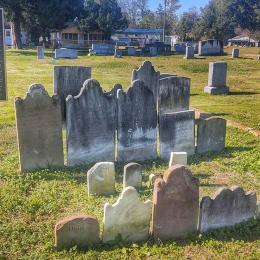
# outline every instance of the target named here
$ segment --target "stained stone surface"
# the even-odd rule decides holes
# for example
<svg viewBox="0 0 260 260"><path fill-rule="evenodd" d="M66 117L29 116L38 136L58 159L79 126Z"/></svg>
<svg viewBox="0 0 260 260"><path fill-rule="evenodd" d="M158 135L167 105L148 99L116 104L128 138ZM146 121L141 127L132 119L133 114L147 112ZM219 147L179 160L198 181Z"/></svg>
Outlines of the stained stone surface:
<svg viewBox="0 0 260 260"><path fill-rule="evenodd" d="M182 237L197 230L199 210L199 180L193 176L189 170L183 166L179 165L175 165L168 169L164 174L163 178L157 178L157 179L154 185L153 198L152 232L154 238L159 239L163 241Z"/></svg>
<svg viewBox="0 0 260 260"><path fill-rule="evenodd" d="M204 197L200 204L200 221L199 228L201 232L205 232L209 229L222 227L231 226L250 219L254 217L256 213L256 206L257 200L255 192L251 192L245 193L241 187L236 186L230 189L226 188L220 188L212 199L209 197Z"/></svg>
<svg viewBox="0 0 260 260"><path fill-rule="evenodd" d="M205 119L201 119L199 120L197 136L197 149L198 153L217 152L219 152L225 149L226 129L226 120L222 118L218 117L212 117Z"/></svg>
<svg viewBox="0 0 260 260"><path fill-rule="evenodd" d="M142 184L142 167L140 164L136 163L130 163L124 166L123 187L125 188L129 186L131 186L137 189L138 190L141 188Z"/></svg>
<svg viewBox="0 0 260 260"><path fill-rule="evenodd" d="M187 59L193 59L194 57L194 47L192 46L186 46L186 50L185 57Z"/></svg>
<svg viewBox="0 0 260 260"><path fill-rule="evenodd" d="M44 54L45 56L44 51L44 47L42 46L37 46L37 58L40 59L44 59Z"/></svg>
<svg viewBox="0 0 260 260"><path fill-rule="evenodd" d="M55 244L57 249L60 250L64 249L68 249L75 246L79 249L85 249L90 246L94 246L100 242L99 232L100 232L98 220L94 217L88 216L74 216L69 218L62 220L55 225Z"/></svg>
<svg viewBox="0 0 260 260"><path fill-rule="evenodd" d="M186 111L166 114L162 114L160 117L159 129L160 151L160 157L165 160L169 161L171 152L185 152L189 155L195 154L195 112L191 110L190 111Z"/></svg>
<svg viewBox="0 0 260 260"><path fill-rule="evenodd" d="M67 147L68 165L71 166L103 161L115 161L115 136L116 114L116 102L114 96L108 93L104 93L98 82L95 80L87 80L84 84L79 95L75 97L68 96L66 101L67 123L66 125L67 129Z"/></svg>
<svg viewBox="0 0 260 260"><path fill-rule="evenodd" d="M60 103L58 96L50 97L42 85L38 84L35 84L30 87L24 99L20 98L16 98L15 102L17 131L19 148L20 168L21 172L40 168L57 167L64 167L62 132L62 125Z"/></svg>
<svg viewBox="0 0 260 260"><path fill-rule="evenodd" d="M158 104L159 114L177 112L187 110L189 109L190 93L190 80L189 78L181 77L169 77L167 78L161 79L159 82L159 87Z"/></svg>
<svg viewBox="0 0 260 260"><path fill-rule="evenodd" d="M239 58L239 52L240 52L239 48L233 48L232 53L232 58Z"/></svg>
<svg viewBox="0 0 260 260"><path fill-rule="evenodd" d="M170 157L169 166L169 167L173 166L177 164L187 166L187 157L188 157L186 152L172 152Z"/></svg>
<svg viewBox="0 0 260 260"><path fill-rule="evenodd" d="M58 95L59 96L61 100L62 114L64 119L65 119L66 113L65 106L66 108L66 99L68 95L77 96L80 92L81 88L82 88L85 81L91 78L91 68L89 67L77 66L54 66L54 93Z"/></svg>
<svg viewBox="0 0 260 260"><path fill-rule="evenodd" d="M139 197L138 192L132 187L128 187L123 189L122 193L116 203L112 205L107 203L105 204L104 209L104 222L103 243L112 242L118 239L121 239L125 242L135 242L144 241L148 239L149 235L149 230L152 211L152 202L149 200L145 202L142 202Z"/></svg>
<svg viewBox="0 0 260 260"><path fill-rule="evenodd" d="M133 70L132 79L132 81L139 80L143 81L145 85L146 86L153 92L154 96L155 103L157 104L157 100L159 85L160 73L159 71L155 71L154 67L150 61L145 61L142 66L140 66L138 70Z"/></svg>
<svg viewBox="0 0 260 260"><path fill-rule="evenodd" d="M110 195L115 193L115 168L114 163L110 162L99 162L94 165L87 173L88 191L88 195Z"/></svg>
<svg viewBox="0 0 260 260"><path fill-rule="evenodd" d="M118 90L118 161L123 161L127 162L134 161L142 161L157 158L157 113L153 93L146 87L142 81L137 80L132 83L132 85L125 94L122 90Z"/></svg>

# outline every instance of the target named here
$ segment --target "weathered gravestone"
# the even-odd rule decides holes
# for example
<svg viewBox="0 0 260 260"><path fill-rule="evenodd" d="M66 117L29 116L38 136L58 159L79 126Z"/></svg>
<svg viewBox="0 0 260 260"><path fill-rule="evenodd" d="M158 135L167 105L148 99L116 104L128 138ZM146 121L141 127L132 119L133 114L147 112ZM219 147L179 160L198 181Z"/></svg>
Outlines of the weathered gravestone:
<svg viewBox="0 0 260 260"><path fill-rule="evenodd" d="M158 178L155 183L154 187L153 196L152 232L154 238L159 239L163 241L182 237L197 230L199 210L199 182L188 169L181 165L177 165L168 169L164 174L163 178Z"/></svg>
<svg viewBox="0 0 260 260"><path fill-rule="evenodd" d="M182 111L187 110L189 109L190 93L190 80L189 78L181 77L169 77L167 78L161 79L159 82L158 105L159 114L169 113Z"/></svg>
<svg viewBox="0 0 260 260"><path fill-rule="evenodd" d="M87 80L84 84L79 95L75 97L68 96L66 102L67 124L66 122L67 134L67 147L68 165L71 166L95 162L102 161L115 161L115 134L116 112L116 104L115 99L112 94L104 93L98 82L95 80Z"/></svg>
<svg viewBox="0 0 260 260"><path fill-rule="evenodd" d="M88 195L110 195L115 193L115 168L114 163L110 162L102 162L95 164L87 173L88 191Z"/></svg>
<svg viewBox="0 0 260 260"><path fill-rule="evenodd" d="M94 217L88 216L74 216L69 218L62 220L55 225L55 245L58 250L66 249L70 249L72 247L77 246L78 249L85 249L92 246L97 245L100 241L99 232L100 232L98 220Z"/></svg>
<svg viewBox="0 0 260 260"><path fill-rule="evenodd" d="M24 99L20 98L16 98L15 102L17 130L19 150L20 160L20 170L22 172L39 168L58 167L64 166L63 146L62 135L62 125L60 103L58 96L50 97L42 85L34 84L29 89Z"/></svg>
<svg viewBox="0 0 260 260"><path fill-rule="evenodd" d="M239 58L239 54L240 50L238 48L234 48L232 51L232 58Z"/></svg>
<svg viewBox="0 0 260 260"><path fill-rule="evenodd" d="M78 57L78 55L77 50L64 48L59 48L61 49L55 49L55 59L77 59Z"/></svg>
<svg viewBox="0 0 260 260"><path fill-rule="evenodd" d="M7 100L7 92L6 73L6 62L5 43L5 28L4 13L4 9L0 8L0 101L3 100Z"/></svg>
<svg viewBox="0 0 260 260"><path fill-rule="evenodd" d="M209 197L204 197L200 204L200 218L199 231L204 232L212 228L218 228L222 227L231 226L250 219L254 217L256 213L256 204L257 202L256 197L256 193L252 192L245 193L243 189L239 187L232 187L231 189L225 188L219 189L213 199Z"/></svg>
<svg viewBox="0 0 260 260"><path fill-rule="evenodd" d="M198 124L197 137L197 149L198 153L217 152L219 152L225 149L226 127L226 120L222 118L216 117L209 117L211 118L204 119L200 119Z"/></svg>
<svg viewBox="0 0 260 260"><path fill-rule="evenodd" d="M105 56L108 55L114 55L115 45L115 44L98 43L96 44L92 44L92 47L91 51L95 53L95 55Z"/></svg>
<svg viewBox="0 0 260 260"><path fill-rule="evenodd" d="M172 152L171 154L169 163L169 167L179 164L179 165L183 165L186 166L187 164L187 153L185 152Z"/></svg>
<svg viewBox="0 0 260 260"><path fill-rule="evenodd" d="M60 97L61 103L62 115L65 120L66 112L65 108L66 106L66 99L68 95L77 96L80 92L81 88L82 88L85 81L91 78L91 68L89 67L77 66L54 66L54 93L58 95Z"/></svg>
<svg viewBox="0 0 260 260"><path fill-rule="evenodd" d="M132 85L126 93L121 90L118 91L118 150L118 161L142 161L157 158L157 113L153 93L146 87L142 81L137 80L132 83Z"/></svg>
<svg viewBox="0 0 260 260"><path fill-rule="evenodd" d="M126 242L135 242L144 241L148 239L149 235L149 230L152 211L152 202L150 201L142 202L139 197L138 192L132 187L126 187L123 191L116 203L112 205L107 203L105 204L104 209L104 223L103 242L112 242L120 239Z"/></svg>
<svg viewBox="0 0 260 260"><path fill-rule="evenodd" d="M215 95L228 94L229 92L229 87L226 86L227 76L227 63L225 62L210 62L209 65L209 69L208 84L209 85L204 88L204 92L210 94Z"/></svg>
<svg viewBox="0 0 260 260"><path fill-rule="evenodd" d="M123 187L125 188L129 186L131 186L137 189L138 190L141 188L142 184L142 167L140 164L134 163L130 163L124 166Z"/></svg>
<svg viewBox="0 0 260 260"><path fill-rule="evenodd" d="M167 73L163 73L161 74L160 75L160 80L165 78L172 77L176 77L177 75L178 74Z"/></svg>
<svg viewBox="0 0 260 260"><path fill-rule="evenodd" d="M44 51L44 47L42 46L37 46L37 58L40 59L44 59L44 55L45 55Z"/></svg>
<svg viewBox="0 0 260 260"><path fill-rule="evenodd" d="M160 72L155 71L154 67L150 61L145 61L142 66L140 66L138 70L133 70L132 79L132 81L139 80L143 81L145 85L146 86L153 92L154 96L155 103L157 104L158 90L159 86Z"/></svg>
<svg viewBox="0 0 260 260"><path fill-rule="evenodd" d="M165 114L160 115L159 129L160 149L160 157L165 160L169 161L171 152L186 152L189 156L195 153L195 111L184 111L182 112L173 113Z"/></svg>
<svg viewBox="0 0 260 260"><path fill-rule="evenodd" d="M192 46L186 46L186 50L185 57L187 59L194 59L194 47Z"/></svg>
<svg viewBox="0 0 260 260"><path fill-rule="evenodd" d="M206 40L204 41L199 41L198 52L199 56L219 55L222 55L224 53L223 46L223 42L218 40Z"/></svg>

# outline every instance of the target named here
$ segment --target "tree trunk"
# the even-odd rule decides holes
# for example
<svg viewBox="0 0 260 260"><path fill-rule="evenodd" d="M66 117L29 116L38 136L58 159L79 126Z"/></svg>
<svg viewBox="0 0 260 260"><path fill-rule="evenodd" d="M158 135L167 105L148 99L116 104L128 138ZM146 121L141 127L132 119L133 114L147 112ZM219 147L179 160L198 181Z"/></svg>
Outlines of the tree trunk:
<svg viewBox="0 0 260 260"><path fill-rule="evenodd" d="M22 49L21 32L21 27L19 14L15 14L13 18L14 19L11 19L12 38L13 44L13 48L18 49Z"/></svg>

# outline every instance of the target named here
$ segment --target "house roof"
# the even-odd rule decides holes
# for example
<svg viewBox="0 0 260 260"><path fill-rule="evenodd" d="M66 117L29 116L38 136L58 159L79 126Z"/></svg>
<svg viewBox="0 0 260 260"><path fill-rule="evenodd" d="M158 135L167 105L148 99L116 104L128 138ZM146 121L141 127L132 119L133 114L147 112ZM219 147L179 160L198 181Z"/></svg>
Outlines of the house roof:
<svg viewBox="0 0 260 260"><path fill-rule="evenodd" d="M241 36L237 36L233 38L228 40L230 42L249 42L250 40L250 43L254 43L259 42L252 38L247 37L249 36L245 36L239 35Z"/></svg>

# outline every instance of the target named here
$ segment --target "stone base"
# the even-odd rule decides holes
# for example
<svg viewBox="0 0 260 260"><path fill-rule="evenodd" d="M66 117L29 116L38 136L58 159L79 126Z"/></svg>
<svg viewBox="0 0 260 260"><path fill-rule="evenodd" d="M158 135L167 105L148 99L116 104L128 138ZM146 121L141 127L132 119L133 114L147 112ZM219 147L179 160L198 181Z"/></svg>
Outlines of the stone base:
<svg viewBox="0 0 260 260"><path fill-rule="evenodd" d="M206 86L204 89L204 93L207 93L213 95L227 95L229 92L229 87L212 87Z"/></svg>

